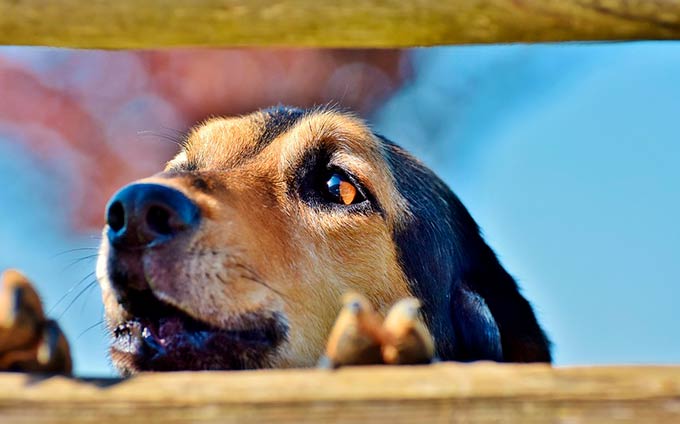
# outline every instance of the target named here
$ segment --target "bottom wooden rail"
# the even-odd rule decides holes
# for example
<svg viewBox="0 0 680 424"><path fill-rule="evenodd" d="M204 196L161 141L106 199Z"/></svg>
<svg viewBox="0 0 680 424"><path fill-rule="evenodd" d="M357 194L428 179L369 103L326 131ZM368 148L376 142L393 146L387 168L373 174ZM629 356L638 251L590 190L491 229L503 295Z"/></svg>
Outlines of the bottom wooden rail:
<svg viewBox="0 0 680 424"><path fill-rule="evenodd" d="M70 379L62 377L41 377L18 374L0 374L0 423L114 423L121 424L163 422L225 423L232 422L352 422L421 423L446 422L562 422L566 423L623 421L640 422L680 422L680 366L630 366L551 368L544 365L470 364L441 363L430 366L345 368L335 371L306 369L229 372L192 372L147 374L124 380Z"/></svg>

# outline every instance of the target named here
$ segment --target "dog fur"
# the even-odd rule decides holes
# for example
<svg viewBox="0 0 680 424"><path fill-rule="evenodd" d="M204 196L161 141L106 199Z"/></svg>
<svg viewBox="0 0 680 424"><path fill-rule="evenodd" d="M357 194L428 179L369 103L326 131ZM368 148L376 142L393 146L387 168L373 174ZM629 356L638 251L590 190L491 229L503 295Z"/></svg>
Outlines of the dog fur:
<svg viewBox="0 0 680 424"><path fill-rule="evenodd" d="M352 114L327 107L307 110L278 106L241 117L211 119L191 129L180 152L161 173L139 182L170 187L184 194L199 207L201 218L199 229L162 247L149 247L134 253L118 251L104 235L96 271L102 288L108 326L112 331L141 313L130 309L120 293L131 287L149 292L160 302L216 329L248 329L261 319L277 323L281 338L275 347L257 356L247 351L234 368L313 366L322 354L327 337L340 308L341 294L352 290L364 294L382 314L398 299L413 295L421 300L424 320L435 340L437 356L444 360L470 361L551 362L550 345L531 308L480 233L478 226L453 192L429 169L391 141L373 133L363 121ZM330 202L323 194L324 180L334 171L348 177L366 200L350 205ZM125 374L152 368L126 354L112 349L112 361ZM132 253L144 271L135 277L118 270ZM213 368L199 361L198 369Z"/></svg>

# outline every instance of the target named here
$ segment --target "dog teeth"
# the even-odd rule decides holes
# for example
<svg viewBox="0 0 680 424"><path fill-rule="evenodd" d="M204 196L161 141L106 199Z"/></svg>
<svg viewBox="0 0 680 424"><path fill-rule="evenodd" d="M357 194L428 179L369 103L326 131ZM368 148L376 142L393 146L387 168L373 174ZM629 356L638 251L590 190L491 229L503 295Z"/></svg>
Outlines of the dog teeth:
<svg viewBox="0 0 680 424"><path fill-rule="evenodd" d="M140 324L134 321L131 321L118 325L113 331L114 336L117 338L124 336L130 337L135 336L140 337Z"/></svg>
<svg viewBox="0 0 680 424"><path fill-rule="evenodd" d="M158 340L147 327L144 327L141 334L145 344L150 347L157 351L162 353L166 351L162 343L164 340Z"/></svg>

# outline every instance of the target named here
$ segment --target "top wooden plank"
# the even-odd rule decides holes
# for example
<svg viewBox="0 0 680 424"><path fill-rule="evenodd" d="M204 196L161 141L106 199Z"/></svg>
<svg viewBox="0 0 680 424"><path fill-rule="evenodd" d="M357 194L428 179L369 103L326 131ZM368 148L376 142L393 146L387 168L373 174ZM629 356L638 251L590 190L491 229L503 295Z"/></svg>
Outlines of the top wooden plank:
<svg viewBox="0 0 680 424"><path fill-rule="evenodd" d="M479 43L541 42L601 40L680 39L680 0L367 0L363 1L343 0L328 2L313 0L88 0L0 0L0 44L116 49L123 48L150 48L188 46L400 47Z"/></svg>

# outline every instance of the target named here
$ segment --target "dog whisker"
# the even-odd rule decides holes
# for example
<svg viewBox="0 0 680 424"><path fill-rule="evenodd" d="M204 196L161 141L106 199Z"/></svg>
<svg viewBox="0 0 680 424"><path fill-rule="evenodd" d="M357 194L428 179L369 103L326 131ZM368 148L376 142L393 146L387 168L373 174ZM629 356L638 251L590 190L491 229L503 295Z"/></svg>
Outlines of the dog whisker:
<svg viewBox="0 0 680 424"><path fill-rule="evenodd" d="M96 251L99 249L96 247L80 247L82 248L67 249L69 250L62 251L57 253L50 257L50 259L53 259L66 254L81 251Z"/></svg>
<svg viewBox="0 0 680 424"><path fill-rule="evenodd" d="M226 264L225 268L239 268L246 271L247 275L240 273L239 277L247 279L262 285L280 296L284 298L286 297L283 293L266 284L257 274L253 268L239 262L236 256L213 250L197 250L193 251L189 251L188 254L191 255L205 256L209 254L213 256L216 256L221 253ZM226 284L226 282L220 274L215 274L220 281Z"/></svg>
<svg viewBox="0 0 680 424"><path fill-rule="evenodd" d="M88 304L88 301L94 289L98 287L98 284L93 284L88 288L82 303L80 311L80 313L81 317L84 313L85 309Z"/></svg>
<svg viewBox="0 0 680 424"><path fill-rule="evenodd" d="M175 136L154 131L146 130L141 131L137 131L137 135L143 137L149 137L169 142L177 146L181 149L183 149L185 144L183 140L185 137L184 133L178 131Z"/></svg>
<svg viewBox="0 0 680 424"><path fill-rule="evenodd" d="M60 320L70 308L88 289L92 287L99 282L95 279L87 284L69 303L66 307L60 314L57 318L57 320Z"/></svg>
<svg viewBox="0 0 680 424"><path fill-rule="evenodd" d="M282 292L274 288L268 284L261 280L256 278L250 277L245 275L241 275L241 278L243 278L251 281L261 285L267 288L278 295L284 299L287 299L287 296Z"/></svg>
<svg viewBox="0 0 680 424"><path fill-rule="evenodd" d="M285 299L288 297L278 290L275 289L269 285L262 281L254 277L242 274L239 274L239 278L244 278L242 279L248 280L261 285L273 292L279 296ZM215 274L216 278L225 285L230 283L219 274Z"/></svg>
<svg viewBox="0 0 680 424"><path fill-rule="evenodd" d="M68 264L61 269L62 273L78 264L88 260L94 259L98 257L98 254L91 254L93 255L89 255L74 259Z"/></svg>
<svg viewBox="0 0 680 424"><path fill-rule="evenodd" d="M174 128L164 126L161 128L165 131L173 132L180 141L185 144L187 136L187 131L183 130L179 130Z"/></svg>
<svg viewBox="0 0 680 424"><path fill-rule="evenodd" d="M65 292L50 309L48 312L48 315L52 313L57 306L68 297L69 293L70 294L83 283L88 279L94 276L96 271L92 271L86 275L74 285Z"/></svg>
<svg viewBox="0 0 680 424"><path fill-rule="evenodd" d="M93 329L104 325L105 321L103 320L101 320L88 327L79 333L75 340L77 341L84 335L89 331L90 331Z"/></svg>

